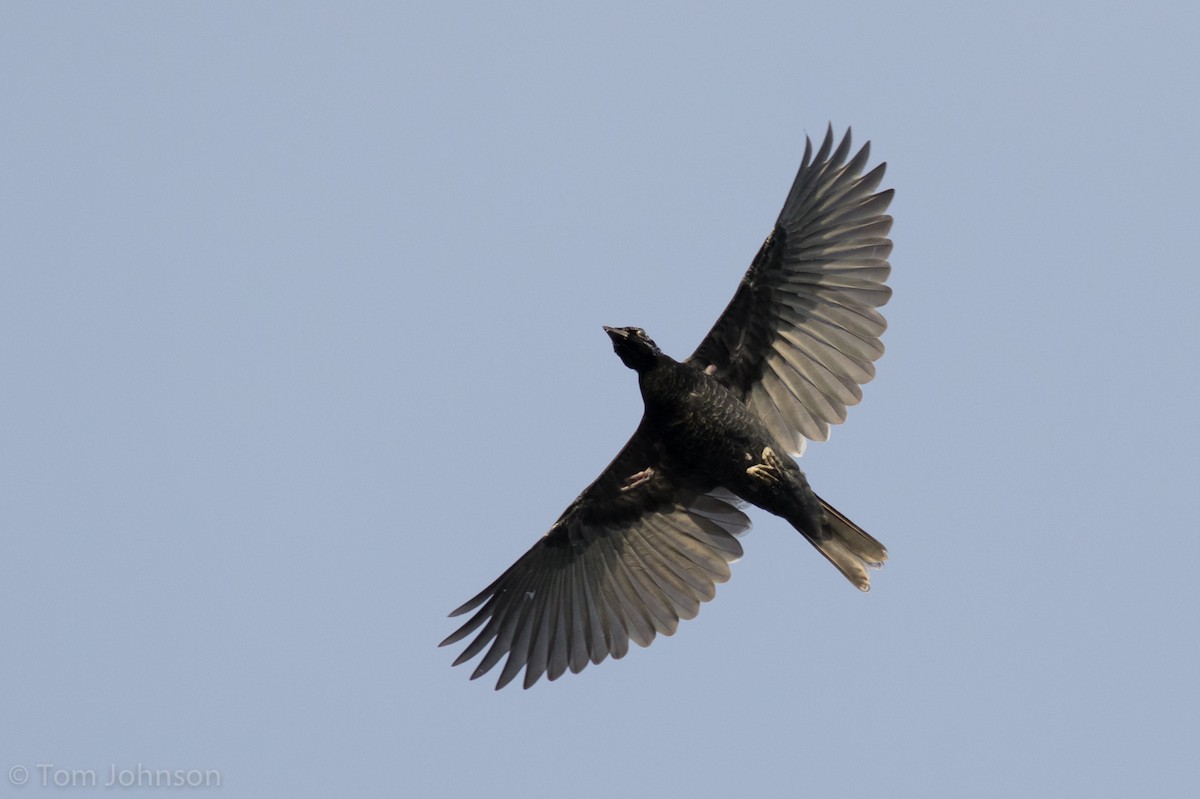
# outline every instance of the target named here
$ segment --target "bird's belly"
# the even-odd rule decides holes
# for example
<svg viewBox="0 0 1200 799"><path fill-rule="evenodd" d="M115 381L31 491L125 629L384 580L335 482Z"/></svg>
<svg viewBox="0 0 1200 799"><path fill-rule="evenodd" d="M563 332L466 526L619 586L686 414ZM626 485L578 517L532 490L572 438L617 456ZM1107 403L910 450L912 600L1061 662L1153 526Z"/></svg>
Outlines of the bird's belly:
<svg viewBox="0 0 1200 799"><path fill-rule="evenodd" d="M664 457L676 472L713 487L720 485L731 489L745 478L747 469L762 462L763 453L768 447L781 454L786 453L758 418L731 396L728 401L712 401L711 397L692 395L661 427L661 443Z"/></svg>

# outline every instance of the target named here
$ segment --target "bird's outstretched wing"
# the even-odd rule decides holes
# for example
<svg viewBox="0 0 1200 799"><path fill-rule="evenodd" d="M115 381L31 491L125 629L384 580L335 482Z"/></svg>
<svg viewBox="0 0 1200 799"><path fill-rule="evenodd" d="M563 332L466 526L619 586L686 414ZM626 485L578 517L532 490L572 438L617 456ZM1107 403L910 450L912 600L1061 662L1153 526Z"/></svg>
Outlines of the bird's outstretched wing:
<svg viewBox="0 0 1200 799"><path fill-rule="evenodd" d="M456 616L475 610L474 615L440 645L453 644L480 630L455 662L456 666L487 650L471 677L476 679L507 657L496 686L501 689L524 668L526 689L546 673L552 681L569 669L577 673L588 664L625 655L630 640L647 647L657 634L672 635L680 620L696 616L700 603L713 599L716 584L729 579L729 565L743 553L736 536L750 527L749 519L729 499L676 485L667 474L656 468L649 437L640 428L604 472L568 507L543 538L486 589L450 614Z"/></svg>
<svg viewBox="0 0 1200 799"><path fill-rule="evenodd" d="M861 385L874 378L874 362L884 353L880 338L887 324L877 309L891 298L888 285L891 217L885 214L894 192L875 192L886 170L883 162L863 175L869 156L869 143L847 162L852 143L849 129L835 149L831 126L815 156L809 139L803 161L774 228L759 251L729 305L688 362L710 372L744 401L794 454L803 450L804 440L827 440L830 425L844 421L847 407L861 400Z"/></svg>

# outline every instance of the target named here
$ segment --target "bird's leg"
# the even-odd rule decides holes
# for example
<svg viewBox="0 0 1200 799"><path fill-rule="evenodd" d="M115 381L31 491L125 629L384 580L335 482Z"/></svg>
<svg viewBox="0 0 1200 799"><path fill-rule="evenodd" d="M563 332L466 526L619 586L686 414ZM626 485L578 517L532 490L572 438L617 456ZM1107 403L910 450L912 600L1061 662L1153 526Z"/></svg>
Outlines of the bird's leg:
<svg viewBox="0 0 1200 799"><path fill-rule="evenodd" d="M762 451L761 456L763 463L750 466L746 471L748 476L772 485L780 483L783 478L783 463L769 446Z"/></svg>
<svg viewBox="0 0 1200 799"><path fill-rule="evenodd" d="M619 491L625 492L633 489L649 481L654 473L652 466L628 476Z"/></svg>

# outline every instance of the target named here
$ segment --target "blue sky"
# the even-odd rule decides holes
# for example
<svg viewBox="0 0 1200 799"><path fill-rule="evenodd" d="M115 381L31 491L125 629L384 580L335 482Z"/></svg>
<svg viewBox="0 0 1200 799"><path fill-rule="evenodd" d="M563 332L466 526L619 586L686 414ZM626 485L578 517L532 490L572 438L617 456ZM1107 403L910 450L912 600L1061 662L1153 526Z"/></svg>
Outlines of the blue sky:
<svg viewBox="0 0 1200 799"><path fill-rule="evenodd" d="M104 4L8 3L0 14L0 205L0 640L0 790L46 796L43 775L93 771L101 786L111 769L218 770L221 796L571 794L575 796L1191 796L1197 791L1198 705L1195 478L1200 104L1196 4L589 4ZM783 522L758 511L732 580L673 637L557 682L495 693L434 645L455 627L445 616L517 558L618 451L641 414L635 379L613 354L600 325L641 325L673 355L688 355L724 306L778 211L804 149L830 122L870 141L896 194L888 348L861 405L801 462L816 490L887 544L892 559L862 596Z"/></svg>

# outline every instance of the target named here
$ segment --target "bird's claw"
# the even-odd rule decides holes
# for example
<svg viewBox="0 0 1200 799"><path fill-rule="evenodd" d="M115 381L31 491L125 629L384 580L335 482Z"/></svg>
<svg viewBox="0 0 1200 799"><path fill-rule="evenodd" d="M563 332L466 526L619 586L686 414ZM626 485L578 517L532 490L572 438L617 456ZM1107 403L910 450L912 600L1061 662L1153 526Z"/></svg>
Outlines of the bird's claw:
<svg viewBox="0 0 1200 799"><path fill-rule="evenodd" d="M761 457L763 462L747 468L746 472L749 477L771 484L779 484L782 480L782 462L769 446L762 451Z"/></svg>
<svg viewBox="0 0 1200 799"><path fill-rule="evenodd" d="M648 467L627 477L625 481L620 488L620 492L626 492L635 488L649 481L653 475L653 468Z"/></svg>

